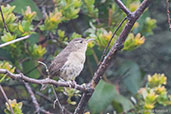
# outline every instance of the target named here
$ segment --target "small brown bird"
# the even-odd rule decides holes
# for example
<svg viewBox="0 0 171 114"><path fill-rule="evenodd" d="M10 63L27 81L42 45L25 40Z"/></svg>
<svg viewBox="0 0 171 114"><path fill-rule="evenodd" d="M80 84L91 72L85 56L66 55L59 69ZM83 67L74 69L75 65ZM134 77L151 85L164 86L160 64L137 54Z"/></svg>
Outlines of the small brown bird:
<svg viewBox="0 0 171 114"><path fill-rule="evenodd" d="M86 53L88 42L93 40L95 39L90 39L76 38L78 39L73 39L61 52L57 55L51 63L49 67L49 71L50 77L57 76L65 80L66 81L74 81L77 76L79 75L82 70L83 69L86 57Z"/></svg>

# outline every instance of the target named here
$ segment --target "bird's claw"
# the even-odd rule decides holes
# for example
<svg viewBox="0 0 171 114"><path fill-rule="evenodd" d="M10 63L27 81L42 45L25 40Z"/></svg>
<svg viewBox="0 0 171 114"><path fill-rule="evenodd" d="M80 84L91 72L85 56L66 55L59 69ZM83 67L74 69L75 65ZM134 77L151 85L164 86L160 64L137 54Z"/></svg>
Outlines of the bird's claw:
<svg viewBox="0 0 171 114"><path fill-rule="evenodd" d="M67 81L67 82L69 86L70 89L71 87L72 89L73 85L75 90L77 88L77 84L76 81L72 80L71 80Z"/></svg>

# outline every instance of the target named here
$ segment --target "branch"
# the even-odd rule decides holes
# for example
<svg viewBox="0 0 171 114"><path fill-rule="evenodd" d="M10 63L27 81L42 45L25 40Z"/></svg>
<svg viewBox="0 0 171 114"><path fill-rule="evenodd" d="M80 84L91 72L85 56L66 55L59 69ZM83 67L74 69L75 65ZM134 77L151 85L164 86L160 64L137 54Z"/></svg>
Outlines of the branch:
<svg viewBox="0 0 171 114"><path fill-rule="evenodd" d="M14 114L14 112L11 106L11 104L10 104L5 92L0 84L0 89L8 105L12 114Z"/></svg>
<svg viewBox="0 0 171 114"><path fill-rule="evenodd" d="M35 96L29 84L25 82L24 83L26 88L28 92L29 93L33 103L36 109L36 113L39 114L41 113L39 112L43 112L45 114L53 114L51 113L50 112L40 108L40 105L39 105Z"/></svg>
<svg viewBox="0 0 171 114"><path fill-rule="evenodd" d="M0 7L0 11L3 23L4 27L7 32L9 32L9 31L5 22L5 21L2 10L1 5Z"/></svg>
<svg viewBox="0 0 171 114"><path fill-rule="evenodd" d="M121 0L115 0L115 1L121 9L125 12L128 17L131 16L131 12L130 12L128 8L127 10L127 7L123 4Z"/></svg>
<svg viewBox="0 0 171 114"><path fill-rule="evenodd" d="M170 20L171 22L170 16L169 12L170 14L169 7L169 0L166 0L166 2L167 14L169 27L169 31L171 32L171 23Z"/></svg>
<svg viewBox="0 0 171 114"><path fill-rule="evenodd" d="M106 48L105 48L102 56L99 64L99 66L106 55L107 53L107 51L110 45L112 40L119 29L127 18L126 16L120 23L119 25L114 32L107 45Z"/></svg>
<svg viewBox="0 0 171 114"><path fill-rule="evenodd" d="M36 109L36 112L39 114L40 114L40 107L33 92L29 84L25 82L24 83L24 84L28 92L29 93L33 103Z"/></svg>
<svg viewBox="0 0 171 114"><path fill-rule="evenodd" d="M126 39L134 24L137 20L142 14L143 12L148 6L152 1L153 0L144 0L141 4L140 6L135 12L131 14L130 18L126 24L124 28L120 34L119 37L113 46L110 50L109 52L100 65L95 73L91 82L90 81L91 88L95 88L96 86L99 82L107 68L110 64L112 60L112 59L116 54L117 52L123 48L123 45ZM93 93L93 92L91 93L85 93L83 94L81 99L74 113L75 114L82 114L89 100Z"/></svg>
<svg viewBox="0 0 171 114"><path fill-rule="evenodd" d="M53 106L54 109L55 107L56 101L60 109L61 113L62 114L73 114L67 110L64 106L62 106L57 95L55 90L53 86L52 85L52 89L56 99L55 100Z"/></svg>
<svg viewBox="0 0 171 114"><path fill-rule="evenodd" d="M112 59L116 54L116 52L122 49L123 47L123 45L126 39L132 28L134 24L141 15L143 12L147 7L152 0L144 0L142 4L140 6L132 15L132 16L131 20L128 21L125 26L119 37L113 46L110 50L106 57L104 59L102 63L99 67L94 75L94 76L91 82L91 86L94 88L96 86L103 75L105 71L109 65Z"/></svg>
<svg viewBox="0 0 171 114"><path fill-rule="evenodd" d="M28 39L30 36L31 35L26 35L28 36L21 37L11 41L1 44L0 47L1 48L14 43L18 42L22 40Z"/></svg>
<svg viewBox="0 0 171 114"><path fill-rule="evenodd" d="M89 92L93 90L89 88L88 88L84 86L83 86L73 83L70 84L66 82L56 81L48 78L46 79L36 79L30 78L26 76L21 73L19 74L14 74L5 69L0 69L0 74L6 74L6 76L8 76L13 79L18 79L23 80L27 82L38 84L42 85L45 84L51 84L58 87L69 87L74 88L83 92Z"/></svg>

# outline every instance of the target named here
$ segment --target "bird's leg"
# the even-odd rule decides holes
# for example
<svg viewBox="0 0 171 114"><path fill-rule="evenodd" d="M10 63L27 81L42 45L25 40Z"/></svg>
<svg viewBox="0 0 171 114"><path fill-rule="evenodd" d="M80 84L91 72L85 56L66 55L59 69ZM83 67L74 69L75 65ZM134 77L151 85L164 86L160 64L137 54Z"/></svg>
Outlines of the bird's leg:
<svg viewBox="0 0 171 114"><path fill-rule="evenodd" d="M75 80L72 80L72 83L74 84L74 88L76 91L77 87L77 84Z"/></svg>

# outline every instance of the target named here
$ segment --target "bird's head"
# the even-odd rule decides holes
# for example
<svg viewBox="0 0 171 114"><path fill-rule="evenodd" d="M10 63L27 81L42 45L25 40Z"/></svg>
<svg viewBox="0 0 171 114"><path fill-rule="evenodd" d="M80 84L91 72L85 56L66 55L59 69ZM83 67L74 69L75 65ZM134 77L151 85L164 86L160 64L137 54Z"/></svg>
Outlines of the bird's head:
<svg viewBox="0 0 171 114"><path fill-rule="evenodd" d="M79 38L75 38L77 39L73 39L69 44L68 43L69 47L75 48L77 50L86 50L87 48L88 43L93 40L95 39L89 39Z"/></svg>

